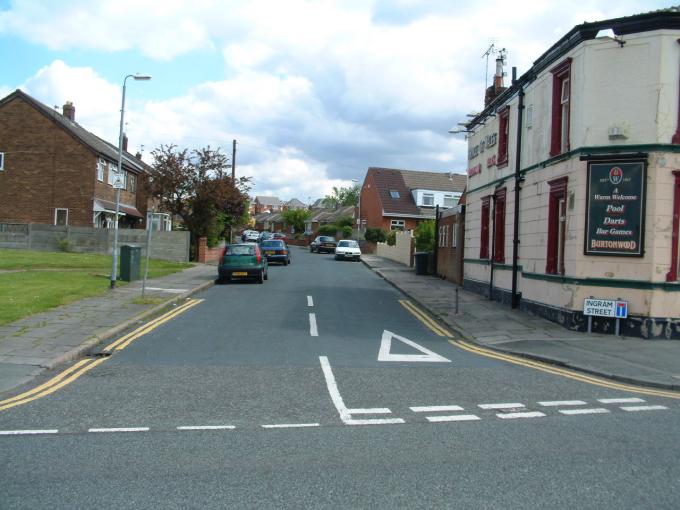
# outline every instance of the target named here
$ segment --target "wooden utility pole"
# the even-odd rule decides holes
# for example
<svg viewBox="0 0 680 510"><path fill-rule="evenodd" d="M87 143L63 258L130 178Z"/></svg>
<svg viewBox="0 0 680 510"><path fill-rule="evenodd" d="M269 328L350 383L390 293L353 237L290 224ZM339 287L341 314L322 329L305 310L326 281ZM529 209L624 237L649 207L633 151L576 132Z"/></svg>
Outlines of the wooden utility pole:
<svg viewBox="0 0 680 510"><path fill-rule="evenodd" d="M234 138L233 142L232 153L232 165L231 163L232 169L232 180L235 184L235 179L236 159L236 146L237 142Z"/></svg>

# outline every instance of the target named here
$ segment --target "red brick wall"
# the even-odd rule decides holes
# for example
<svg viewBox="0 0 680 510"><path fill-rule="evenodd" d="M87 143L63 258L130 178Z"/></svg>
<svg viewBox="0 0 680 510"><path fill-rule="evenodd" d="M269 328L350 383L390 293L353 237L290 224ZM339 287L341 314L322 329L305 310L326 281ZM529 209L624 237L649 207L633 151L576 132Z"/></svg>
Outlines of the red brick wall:
<svg viewBox="0 0 680 510"><path fill-rule="evenodd" d="M222 243L217 247L213 248L209 248L207 244L207 238L201 237L198 242L198 247L197 262L202 263L218 263L224 249L224 243Z"/></svg>
<svg viewBox="0 0 680 510"><path fill-rule="evenodd" d="M382 215L382 206L380 201L377 187L371 175L368 174L361 191L360 204L360 209L361 219L366 221L366 228L384 228L384 221ZM389 221L388 228L389 230Z"/></svg>
<svg viewBox="0 0 680 510"><path fill-rule="evenodd" d="M0 107L0 151L5 153L5 170L0 173L0 222L39 223L54 224L55 208L67 208L69 226L92 226L92 201L97 159L93 153L23 100L15 99Z"/></svg>

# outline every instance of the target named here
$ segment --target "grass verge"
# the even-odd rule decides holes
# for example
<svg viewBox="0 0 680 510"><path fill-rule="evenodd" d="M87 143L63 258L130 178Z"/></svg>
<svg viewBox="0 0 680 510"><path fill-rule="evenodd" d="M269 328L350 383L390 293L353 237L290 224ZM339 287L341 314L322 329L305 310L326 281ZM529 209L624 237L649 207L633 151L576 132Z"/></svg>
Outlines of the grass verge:
<svg viewBox="0 0 680 510"><path fill-rule="evenodd" d="M95 254L80 254L56 252L42 252L19 250L0 250L0 270L11 270L16 272L0 273L0 325L7 323L85 298L105 294L109 288L109 277L111 266L111 256ZM151 259L149 266L149 278L164 276L193 266L187 263L177 263ZM146 262L142 260L141 276Z"/></svg>

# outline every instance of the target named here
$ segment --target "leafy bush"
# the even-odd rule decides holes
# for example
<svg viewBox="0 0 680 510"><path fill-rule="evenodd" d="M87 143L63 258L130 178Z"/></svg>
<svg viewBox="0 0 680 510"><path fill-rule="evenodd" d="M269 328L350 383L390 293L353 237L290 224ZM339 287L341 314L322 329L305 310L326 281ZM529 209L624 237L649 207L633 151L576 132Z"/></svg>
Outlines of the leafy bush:
<svg viewBox="0 0 680 510"><path fill-rule="evenodd" d="M340 218L336 221L336 223L337 227L341 228L347 226L348 226L352 227L353 223L353 221L352 217L348 216L344 216Z"/></svg>
<svg viewBox="0 0 680 510"><path fill-rule="evenodd" d="M434 250L435 238L435 220L427 220L419 223L415 231L415 236L416 250L429 252Z"/></svg>
<svg viewBox="0 0 680 510"><path fill-rule="evenodd" d="M321 225L318 230L319 235L335 236L338 230L336 225L332 224L324 224L326 225Z"/></svg>
<svg viewBox="0 0 680 510"><path fill-rule="evenodd" d="M343 238L351 238L352 236L353 230L351 226L345 225L343 227L342 225L342 230Z"/></svg>
<svg viewBox="0 0 680 510"><path fill-rule="evenodd" d="M57 243L60 250L67 253L70 253L74 251L71 242L65 237L58 240Z"/></svg>
<svg viewBox="0 0 680 510"><path fill-rule="evenodd" d="M396 244L396 230L392 230L394 231L390 231L387 235L386 241L389 246L395 246Z"/></svg>
<svg viewBox="0 0 680 510"><path fill-rule="evenodd" d="M371 227L366 229L364 237L367 241L376 242L374 243L381 242L385 242L387 235L385 231L380 228Z"/></svg>

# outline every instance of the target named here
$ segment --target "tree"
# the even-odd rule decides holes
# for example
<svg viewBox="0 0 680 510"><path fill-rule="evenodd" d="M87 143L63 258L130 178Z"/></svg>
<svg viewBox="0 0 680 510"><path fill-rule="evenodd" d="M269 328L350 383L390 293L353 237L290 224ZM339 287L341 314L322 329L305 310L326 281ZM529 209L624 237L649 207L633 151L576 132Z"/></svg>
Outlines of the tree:
<svg viewBox="0 0 680 510"><path fill-rule="evenodd" d="M329 207L342 206L357 205L359 200L360 188L357 184L349 187L333 187L333 194L325 196L324 201Z"/></svg>
<svg viewBox="0 0 680 510"><path fill-rule="evenodd" d="M219 149L214 150L209 147L192 150L179 150L176 145L163 145L152 151L153 161L148 182L150 195L158 200L161 210L180 218L191 233L194 245L200 237L222 237L228 227L235 224L246 212L249 178L243 177L233 183L228 168L227 158Z"/></svg>
<svg viewBox="0 0 680 510"><path fill-rule="evenodd" d="M305 228L305 221L311 217L311 211L304 209L289 209L283 212L282 217L285 223L293 227L296 233L300 233L304 232Z"/></svg>
<svg viewBox="0 0 680 510"><path fill-rule="evenodd" d="M415 232L415 239L416 249L419 251L425 251L430 252L434 250L435 244L435 220L426 220L420 222L417 226Z"/></svg>

